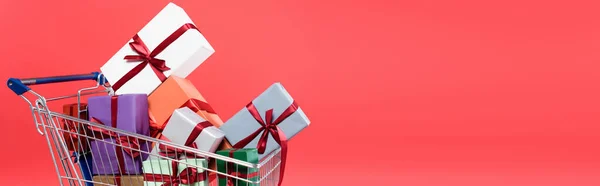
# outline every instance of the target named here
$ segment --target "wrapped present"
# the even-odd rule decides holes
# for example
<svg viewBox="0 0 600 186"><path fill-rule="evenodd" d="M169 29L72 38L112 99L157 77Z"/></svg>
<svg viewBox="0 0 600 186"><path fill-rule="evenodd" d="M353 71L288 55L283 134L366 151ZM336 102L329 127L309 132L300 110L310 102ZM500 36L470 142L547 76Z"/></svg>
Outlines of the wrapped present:
<svg viewBox="0 0 600 186"><path fill-rule="evenodd" d="M259 159L262 159L277 149L281 147L281 163L279 185L282 182L284 173L287 154L287 141L294 137L298 133L310 124L309 120L302 110L292 98L280 83L275 83L227 121L220 129L225 132L227 140L232 143L234 148L257 148L259 155Z"/></svg>
<svg viewBox="0 0 600 186"><path fill-rule="evenodd" d="M111 84L113 89L117 95L136 93L142 93L149 94L171 75L176 75L180 77L186 77L210 56L214 53L214 50L207 40L203 36L183 9L173 3L169 3L126 44L111 58L100 68L103 74Z"/></svg>
<svg viewBox="0 0 600 186"><path fill-rule="evenodd" d="M118 174L137 174L141 173L141 162L148 157L149 146L148 142L130 137L124 134L119 135L111 131L92 126L93 135L99 140L93 140L90 145L93 156L93 173L97 175ZM88 99L88 108L90 120L111 127L123 130L129 132L147 136L149 135L149 129L147 97L145 94L126 94L128 95L110 96L102 96L92 97Z"/></svg>
<svg viewBox="0 0 600 186"><path fill-rule="evenodd" d="M202 151L214 153L218 148L224 138L224 133L219 129L187 107L183 107L174 111L165 128L162 135L174 143L198 149ZM216 170L216 165L212 158L209 162L209 167L214 170ZM155 149L153 149L152 154L158 154L159 149L162 150L159 146L155 145Z"/></svg>
<svg viewBox="0 0 600 186"><path fill-rule="evenodd" d="M122 186L145 186L143 176L139 175L98 175L93 177L93 182L99 182L93 185L98 186L106 186L107 184L111 185Z"/></svg>
<svg viewBox="0 0 600 186"><path fill-rule="evenodd" d="M228 175L234 176L246 179L252 181L259 181L260 177L258 168L252 168L239 165L221 160L217 160L217 168L218 172ZM257 149L253 148L243 149L230 149L217 151L217 154L229 157L251 163L258 164L259 158ZM219 186L259 186L259 184L252 183L219 174L218 179Z"/></svg>
<svg viewBox="0 0 600 186"><path fill-rule="evenodd" d="M63 132L63 137L65 141L65 145L67 146L68 150L78 152L85 152L89 151L89 146L88 138L84 137L91 133L83 123L75 122L71 120L62 119L63 125L62 127L65 132ZM77 103L63 105L63 113L70 116L86 120L88 119L87 107L87 103L82 103L78 106ZM78 112L81 110L83 112Z"/></svg>
<svg viewBox="0 0 600 186"><path fill-rule="evenodd" d="M207 160L200 158L183 158L183 159L174 161L169 159L150 159L143 162L144 182L145 186L179 185L184 186L208 186L206 170L205 172L202 168L207 168Z"/></svg>
<svg viewBox="0 0 600 186"><path fill-rule="evenodd" d="M162 135L172 142L178 144L198 149L202 151L214 153L224 137L224 133L219 129L201 117L189 108L185 107L174 111L167 125L162 133ZM155 150L159 149L154 149L152 154L157 154Z"/></svg>
<svg viewBox="0 0 600 186"><path fill-rule="evenodd" d="M211 123L215 126L220 127L223 123L223 122L213 109L190 81L186 79L175 76L171 76L153 92L148 96L149 109L152 120L151 127L155 129L158 132L162 131L165 127L174 110L185 107L189 108L203 118ZM153 133L153 137L157 137L157 135Z"/></svg>

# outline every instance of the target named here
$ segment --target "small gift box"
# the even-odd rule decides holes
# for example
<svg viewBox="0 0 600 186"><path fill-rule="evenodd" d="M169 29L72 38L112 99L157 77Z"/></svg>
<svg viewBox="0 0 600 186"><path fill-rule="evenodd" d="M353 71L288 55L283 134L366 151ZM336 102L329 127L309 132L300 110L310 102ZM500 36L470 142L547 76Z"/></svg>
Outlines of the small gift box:
<svg viewBox="0 0 600 186"><path fill-rule="evenodd" d="M137 174L141 173L141 162L147 158L149 146L148 142L136 139L128 138L127 134L119 134L96 127L92 127L93 134L98 140L91 141L91 151L93 155L93 173L97 175L118 174ZM149 129L147 97L145 94L126 94L128 95L110 96L99 96L89 98L88 103L89 116L92 121L111 127L123 130L129 132L147 136L149 135Z"/></svg>
<svg viewBox="0 0 600 186"><path fill-rule="evenodd" d="M183 158L183 159L174 161L167 159L150 159L143 162L144 182L145 186L179 185L184 186L208 186L207 177L206 173L203 168L207 168L207 162L205 159L197 158Z"/></svg>
<svg viewBox="0 0 600 186"><path fill-rule="evenodd" d="M170 141L174 143L198 149L207 152L215 152L224 137L224 133L219 129L192 111L191 109L184 107L174 111L169 121L162 134L165 137ZM151 154L158 154L156 147Z"/></svg>
<svg viewBox="0 0 600 186"><path fill-rule="evenodd" d="M251 102L247 106L232 117L223 125L219 128L225 133L227 140L233 144L234 148L257 148L259 153L259 158L261 159L281 146L286 145L289 140L311 123L302 110L284 88L280 83L275 83ZM277 135L280 131L285 135ZM264 132L269 135L260 135Z"/></svg>
<svg viewBox="0 0 600 186"><path fill-rule="evenodd" d="M226 122L220 129L225 132L227 140L233 144L233 148L256 148L259 155L259 159L262 159L277 149L281 147L281 160L278 186L282 184L285 169L287 153L287 142L311 123L302 110L292 98L280 83L275 83L266 90L245 107Z"/></svg>
<svg viewBox="0 0 600 186"><path fill-rule="evenodd" d="M152 127L159 131L164 129L174 110L185 107L189 108L200 116L219 128L223 123L223 122L213 109L190 81L186 79L173 75L171 76L154 91L148 96L149 108L153 126ZM157 135L153 133L153 137L157 137Z"/></svg>
<svg viewBox="0 0 600 186"><path fill-rule="evenodd" d="M111 84L113 89L117 95L136 93L140 93L149 94L171 75L176 75L180 77L186 77L210 56L214 53L214 49L199 31L185 11L181 8L173 3L169 3L110 59L100 68L103 74Z"/></svg>
<svg viewBox="0 0 600 186"><path fill-rule="evenodd" d="M229 163L221 160L217 160L217 168L218 172L228 175L234 176L246 179L252 181L258 181L260 177L258 168L253 168L247 167L233 163ZM257 149L253 148L249 148L247 149L233 149L221 150L217 151L217 154L229 157L251 163L257 164L259 162ZM259 184L253 183L218 174L218 180L219 186L259 186Z"/></svg>
<svg viewBox="0 0 600 186"><path fill-rule="evenodd" d="M83 123L75 122L71 120L62 119L63 125L62 127L64 131L63 134L65 144L70 151L81 152L85 152L89 151L89 145L88 138L85 137L91 133ZM86 120L88 119L87 107L87 103L83 103L79 104L75 103L73 104L69 104L63 105L63 113L70 116Z"/></svg>
<svg viewBox="0 0 600 186"><path fill-rule="evenodd" d="M124 186L145 186L144 184L144 180L143 176L139 175L98 175L93 177L93 182L99 182L93 185L98 186L104 186L109 185Z"/></svg>

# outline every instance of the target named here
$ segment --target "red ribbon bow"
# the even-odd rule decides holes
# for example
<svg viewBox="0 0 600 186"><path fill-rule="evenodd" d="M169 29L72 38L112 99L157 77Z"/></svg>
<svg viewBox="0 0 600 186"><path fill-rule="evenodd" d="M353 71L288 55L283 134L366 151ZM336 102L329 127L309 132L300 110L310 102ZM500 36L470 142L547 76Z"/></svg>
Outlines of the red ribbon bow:
<svg viewBox="0 0 600 186"><path fill-rule="evenodd" d="M135 76L139 73L149 64L152 69L159 79L163 82L168 78L162 73L165 71L170 70L170 68L166 66L165 60L154 58L159 54L188 30L193 29L197 29L194 25L190 23L186 23L169 36L161 42L151 53L145 44L137 34L133 38L133 42L128 43L134 52L135 51L138 55L128 55L123 58L129 62L141 62L116 82L112 86L113 90L116 91Z"/></svg>
<svg viewBox="0 0 600 186"><path fill-rule="evenodd" d="M173 175L153 174L144 174L144 180L146 181L161 182L165 182L160 186L177 186L180 184L191 184L202 181L206 180L206 173L199 173L196 168L188 167L184 169L181 173L178 173L178 161L172 161L172 169Z"/></svg>
<svg viewBox="0 0 600 186"><path fill-rule="evenodd" d="M267 110L265 116L265 120L262 119L258 111L251 101L246 107L246 108L255 119L261 126L258 130L241 140L232 147L235 148L243 148L247 145L261 133L262 133L257 145L257 149L259 154L263 154L265 152L266 146L268 139L269 134L273 137L276 142L280 145L281 149L281 159L279 185L282 183L284 174L287 154L287 138L283 132L278 126L278 125L294 113L298 108L298 104L294 101L280 116L273 120L273 109Z"/></svg>

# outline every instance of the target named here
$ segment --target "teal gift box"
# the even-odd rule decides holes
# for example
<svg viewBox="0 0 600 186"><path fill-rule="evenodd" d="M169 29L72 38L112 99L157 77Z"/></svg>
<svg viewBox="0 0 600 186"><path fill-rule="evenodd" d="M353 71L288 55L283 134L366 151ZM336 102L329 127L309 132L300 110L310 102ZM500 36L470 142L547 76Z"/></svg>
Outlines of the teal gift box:
<svg viewBox="0 0 600 186"><path fill-rule="evenodd" d="M251 181L259 181L260 177L258 168L252 168L239 165L233 163L229 163L222 160L217 160L217 168L218 172L229 175L235 174L237 177L244 178ZM248 162L249 163L258 164L259 158L258 160L259 155L256 148L233 149L220 150L216 152L217 154ZM218 175L219 186L230 186L232 185L227 185L228 181L231 182L233 186L259 186L259 184L256 184L242 180L237 179L221 175Z"/></svg>
<svg viewBox="0 0 600 186"><path fill-rule="evenodd" d="M142 167L144 176L144 186L160 186L166 183L169 185L176 185L176 183L182 186L208 186L208 181L207 172L197 167L207 168L207 160L200 158L184 158L179 160L161 159L156 159L152 158L142 163ZM174 176L173 172L177 172Z"/></svg>

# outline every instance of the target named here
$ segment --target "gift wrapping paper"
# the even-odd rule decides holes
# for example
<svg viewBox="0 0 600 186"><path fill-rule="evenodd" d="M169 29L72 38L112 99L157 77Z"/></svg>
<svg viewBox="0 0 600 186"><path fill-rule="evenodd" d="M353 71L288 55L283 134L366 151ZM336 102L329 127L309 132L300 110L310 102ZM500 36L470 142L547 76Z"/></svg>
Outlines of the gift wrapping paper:
<svg viewBox="0 0 600 186"><path fill-rule="evenodd" d="M161 186L166 181L170 182L169 186L170 185L177 183L182 186L208 186L207 176L205 171L201 168L207 168L207 160L200 158L185 158L178 160L174 161L169 159L149 159L143 162L144 184L146 186ZM189 184L181 184L182 178L195 183ZM177 175L173 176L173 168L174 162L176 165ZM192 178L193 173L198 175L194 178ZM194 170L194 173L190 172Z"/></svg>
<svg viewBox="0 0 600 186"><path fill-rule="evenodd" d="M147 102L147 96L144 94L128 94L116 96L100 96L92 97L88 99L89 118L94 120L110 127L113 121L112 118L116 116L116 128L130 132L148 136L149 132ZM101 175L108 174L114 174L119 173L119 166L118 155L116 151L116 146L108 143L117 143L116 139L112 138L106 138L102 140L95 140L91 142L91 151L93 155L93 173ZM120 152L124 161L124 172L128 174L137 174L141 172L141 162L147 158L149 146L148 142L139 141L139 149L142 153L137 157L133 157L124 150ZM113 112L117 115L113 116Z"/></svg>
<svg viewBox="0 0 600 186"><path fill-rule="evenodd" d="M149 94L154 90L168 77L172 75L176 75L180 77L186 77L210 56L214 53L214 49L195 26L192 20L182 8L173 3L170 3L153 18L128 42L111 57L100 69L104 75L111 84L117 95L133 93L142 93Z"/></svg>

